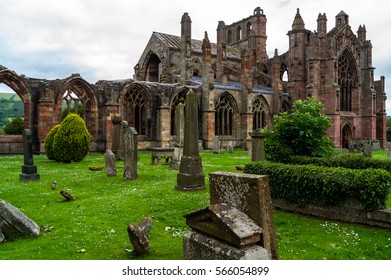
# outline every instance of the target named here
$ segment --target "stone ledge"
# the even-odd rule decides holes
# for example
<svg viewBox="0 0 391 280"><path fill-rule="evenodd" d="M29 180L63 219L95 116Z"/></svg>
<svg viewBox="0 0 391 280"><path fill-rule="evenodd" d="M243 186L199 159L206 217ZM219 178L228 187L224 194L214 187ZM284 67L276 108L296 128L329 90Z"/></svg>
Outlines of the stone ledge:
<svg viewBox="0 0 391 280"><path fill-rule="evenodd" d="M270 255L266 249L258 245L242 248L240 249L219 241L215 239L197 232L193 231L188 231L184 236L183 242L184 258L186 260L271 260Z"/></svg>
<svg viewBox="0 0 391 280"><path fill-rule="evenodd" d="M369 211L365 209L356 207L350 201L346 204L338 206L322 205L316 205L298 206L297 204L277 199L272 200L273 207L280 209L313 216L330 219L361 224L378 227L391 229L391 209L381 209Z"/></svg>

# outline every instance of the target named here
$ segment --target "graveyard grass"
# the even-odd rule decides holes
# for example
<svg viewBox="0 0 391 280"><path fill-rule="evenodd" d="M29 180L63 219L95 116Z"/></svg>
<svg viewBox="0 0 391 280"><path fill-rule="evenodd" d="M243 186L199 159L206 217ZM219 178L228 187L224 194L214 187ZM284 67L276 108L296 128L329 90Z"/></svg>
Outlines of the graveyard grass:
<svg viewBox="0 0 391 280"><path fill-rule="evenodd" d="M23 160L21 155L0 157L0 168L2 175L2 182L0 188L0 198L14 205L41 226L42 235L37 238L24 237L0 244L0 260L73 260L86 259L90 260L175 259L183 259L182 240L183 234L188 230L183 215L207 206L209 202L208 173L219 171L240 172L235 169L236 164L242 166L251 161L246 152L236 149L233 154L223 151L217 155L208 150L201 153L202 161L207 187L204 191L184 192L175 190L177 171L170 170L167 165L151 165L151 152L139 151L138 179L127 181L122 180L122 169L118 168L117 177L107 177L105 171L90 171L89 166L104 166L104 154L91 154L81 162L71 164L52 162L43 155L34 155L34 162L41 177L41 181L23 183L18 180ZM391 259L391 231L382 229L315 218L275 210L274 215L280 259L354 259ZM150 254L146 256L135 256L126 231L128 223L137 223L146 216L152 217L153 225L150 234ZM58 192L65 187L77 200L67 202ZM57 180L57 190L50 189L53 180ZM373 157L384 157L384 152L378 152ZM388 201L388 207L391 207L391 196ZM117 166L121 166L122 162L117 162Z"/></svg>

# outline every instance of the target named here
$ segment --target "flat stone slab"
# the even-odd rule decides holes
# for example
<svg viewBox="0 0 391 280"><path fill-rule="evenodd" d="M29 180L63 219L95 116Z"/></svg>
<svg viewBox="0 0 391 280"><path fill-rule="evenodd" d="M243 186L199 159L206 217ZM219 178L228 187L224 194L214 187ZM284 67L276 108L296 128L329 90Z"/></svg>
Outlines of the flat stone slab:
<svg viewBox="0 0 391 280"><path fill-rule="evenodd" d="M0 200L0 232L6 237L13 237L13 235L23 235L36 237L40 235L40 227L23 213L18 209L9 203L3 200ZM1 234L0 237L1 240Z"/></svg>

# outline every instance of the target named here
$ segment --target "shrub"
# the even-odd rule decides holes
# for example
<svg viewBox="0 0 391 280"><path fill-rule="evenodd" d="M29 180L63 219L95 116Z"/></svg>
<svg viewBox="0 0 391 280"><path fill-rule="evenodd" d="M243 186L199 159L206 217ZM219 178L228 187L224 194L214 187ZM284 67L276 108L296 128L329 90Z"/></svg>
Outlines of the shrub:
<svg viewBox="0 0 391 280"><path fill-rule="evenodd" d="M277 147L279 151L287 149L296 155L321 156L330 153L332 150L333 145L331 140L325 135L326 130L331 126L331 121L329 117L321 113L324 106L313 97L305 100L298 100L293 104L292 113L284 112L280 115L274 115L275 124L271 133L265 133L267 138L272 136L272 139L265 141L265 150L267 155L270 149L275 150ZM269 157L280 156L280 154L269 153ZM266 146L271 144L275 147L269 148Z"/></svg>
<svg viewBox="0 0 391 280"><path fill-rule="evenodd" d="M60 126L60 124L58 124L51 129L45 139L45 141L44 146L47 157L51 160L55 160L55 158L53 148L54 137L56 134Z"/></svg>
<svg viewBox="0 0 391 280"><path fill-rule="evenodd" d="M358 199L365 209L380 208L384 206L390 192L391 174L384 170L378 169L366 169L358 170L339 167L338 168L309 165L293 165L264 161L260 162L255 162L245 165L244 173L268 175L272 198L286 200L300 205L315 204L326 204L337 205L350 197Z"/></svg>
<svg viewBox="0 0 391 280"><path fill-rule="evenodd" d="M23 134L24 126L24 119L18 116L14 118L13 118L11 122L4 126L4 132L9 135L19 135Z"/></svg>
<svg viewBox="0 0 391 280"><path fill-rule="evenodd" d="M90 146L90 140L91 138L84 121L80 116L76 114L70 113L62 122L57 132L54 137L53 145L53 149L54 155L56 161L70 162L72 161L79 162L83 160L88 153Z"/></svg>
<svg viewBox="0 0 391 280"><path fill-rule="evenodd" d="M311 164L319 166L336 167L341 167L355 169L366 169L368 168L383 169L391 173L391 160L375 159L371 159L359 154L349 153L345 153L343 154L336 154L332 156L321 158L310 157L300 156L295 156L285 157L284 160L285 163L289 163L302 165L307 164Z"/></svg>

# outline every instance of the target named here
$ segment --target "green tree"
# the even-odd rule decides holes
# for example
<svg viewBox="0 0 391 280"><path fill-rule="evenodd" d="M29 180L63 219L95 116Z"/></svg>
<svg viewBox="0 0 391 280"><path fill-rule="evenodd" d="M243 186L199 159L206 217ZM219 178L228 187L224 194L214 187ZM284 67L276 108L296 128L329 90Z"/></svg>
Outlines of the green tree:
<svg viewBox="0 0 391 280"><path fill-rule="evenodd" d="M330 118L322 113L323 107L322 103L312 97L305 100L298 100L293 104L292 113L284 112L279 116L274 116L275 124L272 130L263 131L266 135L266 152L272 157L283 157L288 154L312 156L321 156L331 152L333 147L332 142L325 134L326 130L331 126L331 122Z"/></svg>
<svg viewBox="0 0 391 280"><path fill-rule="evenodd" d="M55 161L69 162L73 161L78 162L82 161L88 153L90 146L90 140L91 138L84 121L78 114L70 113L61 123L61 124L54 136L53 143L53 150Z"/></svg>
<svg viewBox="0 0 391 280"><path fill-rule="evenodd" d="M23 134L24 124L24 119L18 116L14 118L13 117L12 121L4 126L4 132L9 135L18 135Z"/></svg>
<svg viewBox="0 0 391 280"><path fill-rule="evenodd" d="M389 117L387 117L386 128L386 137L387 141L391 141L391 118Z"/></svg>
<svg viewBox="0 0 391 280"><path fill-rule="evenodd" d="M56 125L49 131L49 132L45 139L44 145L46 154L49 160L55 160L55 158L53 148L54 137L56 134L60 126L60 124Z"/></svg>

